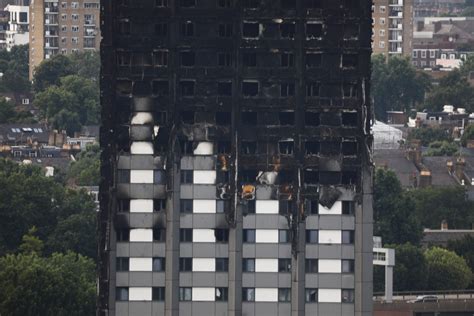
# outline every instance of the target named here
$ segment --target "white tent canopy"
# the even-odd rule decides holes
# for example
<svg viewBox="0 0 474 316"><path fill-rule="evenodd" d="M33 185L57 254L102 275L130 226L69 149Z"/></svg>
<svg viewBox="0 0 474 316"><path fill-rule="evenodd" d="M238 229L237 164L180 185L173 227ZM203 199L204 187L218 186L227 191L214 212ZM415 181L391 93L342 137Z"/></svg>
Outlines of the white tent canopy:
<svg viewBox="0 0 474 316"><path fill-rule="evenodd" d="M372 128L373 133L374 137L374 149L398 149L400 145L400 142L403 138L403 132L400 130L384 123L379 121L376 121Z"/></svg>

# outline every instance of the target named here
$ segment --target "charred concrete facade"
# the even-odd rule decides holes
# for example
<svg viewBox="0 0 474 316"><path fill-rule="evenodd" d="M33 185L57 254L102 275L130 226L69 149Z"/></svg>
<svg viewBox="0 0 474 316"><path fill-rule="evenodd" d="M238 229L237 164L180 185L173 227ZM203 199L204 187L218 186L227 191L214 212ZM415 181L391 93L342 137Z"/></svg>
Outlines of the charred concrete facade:
<svg viewBox="0 0 474 316"><path fill-rule="evenodd" d="M100 275L98 315L281 315L372 315L372 172L370 127L372 119L369 95L371 40L371 2L367 0L241 0L103 0L102 5L102 126L101 130L102 158L101 208L99 216Z"/></svg>

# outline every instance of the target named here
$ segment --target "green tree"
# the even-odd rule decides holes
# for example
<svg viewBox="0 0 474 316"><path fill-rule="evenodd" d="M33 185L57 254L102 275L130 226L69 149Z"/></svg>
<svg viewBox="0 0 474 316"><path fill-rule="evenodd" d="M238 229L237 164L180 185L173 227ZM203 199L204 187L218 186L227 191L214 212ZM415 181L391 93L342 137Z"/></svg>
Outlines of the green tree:
<svg viewBox="0 0 474 316"><path fill-rule="evenodd" d="M33 86L34 90L38 93L44 91L49 87L54 85L58 86L60 83L60 79L65 76L74 74L74 71L71 60L66 56L61 54L58 54L52 58L44 61L35 69L35 74L33 80Z"/></svg>
<svg viewBox="0 0 474 316"><path fill-rule="evenodd" d="M453 251L464 259L471 270L474 271L474 237L470 235L466 235L464 238L457 240L452 240L448 241L448 245L447 248L452 251ZM474 280L472 280L468 288L474 288Z"/></svg>
<svg viewBox="0 0 474 316"><path fill-rule="evenodd" d="M474 88L472 88L464 75L458 69L450 72L447 76L441 79L437 88L432 90L428 96L424 106L426 108L433 111L441 111L444 105L453 105L457 107L465 108L471 113L474 109Z"/></svg>
<svg viewBox="0 0 474 316"><path fill-rule="evenodd" d="M433 290L459 290L466 289L472 280L472 273L465 260L453 252L442 248L434 247L425 251L425 257L427 265L428 279L428 289Z"/></svg>
<svg viewBox="0 0 474 316"><path fill-rule="evenodd" d="M409 141L416 139L420 140L423 146L427 146L431 143L437 141L451 141L452 139L449 134L449 131L441 128L429 127L425 128L417 128L410 131L407 138Z"/></svg>
<svg viewBox="0 0 474 316"><path fill-rule="evenodd" d="M409 242L413 244L418 244L421 238L422 232L422 228L420 223L414 212L415 206L411 198L404 193L400 183L394 172L381 169L377 169L375 177L374 192L374 217L375 221L374 228L374 235L381 236L384 242L388 244L402 244Z"/></svg>
<svg viewBox="0 0 474 316"><path fill-rule="evenodd" d="M469 139L470 140L474 140L474 124L471 124L466 127L463 134L461 138L461 142L463 146L466 146Z"/></svg>
<svg viewBox="0 0 474 316"><path fill-rule="evenodd" d="M428 149L424 154L426 156L451 156L455 155L458 151L459 147L454 143L446 141L436 141L429 144Z"/></svg>
<svg viewBox="0 0 474 316"><path fill-rule="evenodd" d="M92 80L92 81L99 82L100 76L100 70L101 66L100 55L98 52L83 52L79 53L74 53L69 56L73 66L74 73L81 77Z"/></svg>
<svg viewBox="0 0 474 316"><path fill-rule="evenodd" d="M461 187L444 187L440 188L432 187L410 191L409 194L414 202L415 206L414 212L425 228L435 229L439 228L443 220L447 220L449 227L456 229L469 229L473 221L474 211L474 207L473 203L467 200L467 194L465 188Z"/></svg>
<svg viewBox="0 0 474 316"><path fill-rule="evenodd" d="M41 257L34 253L30 254L24 254L10 255L0 258L0 314L4 315L19 316L75 315L80 316L95 315L95 298L96 294L95 273L95 265L91 259L70 252L66 254L54 254L50 257L46 258Z"/></svg>
<svg viewBox="0 0 474 316"><path fill-rule="evenodd" d="M13 118L14 118L16 114L15 111L14 106L12 103L8 101L4 98L0 98L0 124L5 124L3 123L11 122Z"/></svg>
<svg viewBox="0 0 474 316"><path fill-rule="evenodd" d="M43 250L44 245L43 241L36 236L37 230L35 226L33 226L33 227L29 229L27 234L25 234L22 238L22 243L19 247L19 251L22 253L28 254L35 253L39 255L41 255Z"/></svg>
<svg viewBox="0 0 474 316"><path fill-rule="evenodd" d="M95 258L95 242L95 205L91 197L84 191L78 191L67 189L50 178L45 177L39 168L31 166L22 166L6 160L0 159L0 215L0 221L2 225L0 232L0 255L17 251L18 247L24 242L24 235L28 233L31 227L36 227L37 231L34 236L46 241L45 249L48 254L57 251L72 250Z"/></svg>
<svg viewBox="0 0 474 316"><path fill-rule="evenodd" d="M474 17L474 7L470 6L471 7L467 7L462 11L461 16L468 17Z"/></svg>
<svg viewBox="0 0 474 316"><path fill-rule="evenodd" d="M420 247L407 243L400 245L387 245L386 248L391 248L395 249L396 264L394 270L394 291L418 291L426 289L427 283L427 266L423 251Z"/></svg>
<svg viewBox="0 0 474 316"><path fill-rule="evenodd" d="M80 152L78 156L76 157L76 161L71 163L69 169L67 176L67 180L81 186L95 186L99 185L100 175L100 149L98 145L88 145L85 151Z"/></svg>
<svg viewBox="0 0 474 316"><path fill-rule="evenodd" d="M411 64L408 58L396 57L392 57L387 59L382 55L375 55L372 59L372 68L371 91L375 109L376 119L386 120L386 111L391 110L398 110L408 112L417 104L423 102L425 94L430 88L430 81L428 77L421 73L417 73L415 69Z"/></svg>

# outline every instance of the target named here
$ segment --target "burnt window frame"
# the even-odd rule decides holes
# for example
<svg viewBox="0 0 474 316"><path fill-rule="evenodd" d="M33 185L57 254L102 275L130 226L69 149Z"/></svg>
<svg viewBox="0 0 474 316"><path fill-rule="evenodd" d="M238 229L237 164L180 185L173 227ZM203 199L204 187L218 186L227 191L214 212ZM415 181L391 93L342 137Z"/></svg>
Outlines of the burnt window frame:
<svg viewBox="0 0 474 316"><path fill-rule="evenodd" d="M230 81L218 81L217 84L217 92L218 96L232 96L233 88L233 83L230 79ZM230 90L228 90L229 88L230 86Z"/></svg>
<svg viewBox="0 0 474 316"><path fill-rule="evenodd" d="M305 31L306 39L309 40L314 40L321 39L323 35L324 31L323 24L321 23L307 22L305 25ZM318 34L312 34L317 32L311 32L310 34L310 31L317 31L315 30L311 30L311 27L317 26L315 25L319 25L320 27L320 33L318 37Z"/></svg>
<svg viewBox="0 0 474 316"><path fill-rule="evenodd" d="M356 204L355 201L342 201L341 203L342 211L342 215L354 215L355 213Z"/></svg>
<svg viewBox="0 0 474 316"><path fill-rule="evenodd" d="M189 80L180 80L179 85L179 90L182 97L192 97L195 95L196 85L196 80L192 80L188 79ZM185 86L188 85L190 86Z"/></svg>
<svg viewBox="0 0 474 316"><path fill-rule="evenodd" d="M179 7L182 8L195 8L197 5L197 0L179 0Z"/></svg>
<svg viewBox="0 0 474 316"><path fill-rule="evenodd" d="M163 38L167 37L169 33L168 23L166 22L159 22L154 25L154 35L158 37Z"/></svg>
<svg viewBox="0 0 474 316"><path fill-rule="evenodd" d="M196 52L191 50L184 50L179 52L180 66L184 68L191 68L196 66Z"/></svg>
<svg viewBox="0 0 474 316"><path fill-rule="evenodd" d="M216 0L216 4L217 8L225 9L234 7L233 6L233 0Z"/></svg>
<svg viewBox="0 0 474 316"><path fill-rule="evenodd" d="M216 242L217 243L228 243L229 239L229 229L225 228L215 228L214 230L214 234Z"/></svg>
<svg viewBox="0 0 474 316"><path fill-rule="evenodd" d="M153 202L153 212L157 212L166 211L166 207L167 201L166 199L154 199Z"/></svg>
<svg viewBox="0 0 474 316"><path fill-rule="evenodd" d="M180 31L181 37L187 38L196 36L195 31L195 23L191 21L185 21L181 23L180 27Z"/></svg>
<svg viewBox="0 0 474 316"><path fill-rule="evenodd" d="M294 97L296 93L296 89L295 84L294 82L284 82L280 83L280 97L284 98L287 97Z"/></svg>
<svg viewBox="0 0 474 316"><path fill-rule="evenodd" d="M231 38L233 35L233 24L231 23L219 23L218 27L218 31L217 33L219 38Z"/></svg>
<svg viewBox="0 0 474 316"><path fill-rule="evenodd" d="M255 80L243 80L242 83L242 94L244 98L255 98L259 96L260 94L260 82ZM248 86L250 90L249 84L250 84L253 86L251 88L252 92L245 92L245 86ZM256 92L254 92L255 87L254 85L256 85Z"/></svg>
<svg viewBox="0 0 474 316"><path fill-rule="evenodd" d="M232 65L232 53L230 52L218 52L217 55L217 66L222 67L231 67Z"/></svg>
<svg viewBox="0 0 474 316"><path fill-rule="evenodd" d="M165 49L159 49L153 51L153 66L156 67L163 68L168 67L169 59L169 51Z"/></svg>
<svg viewBox="0 0 474 316"><path fill-rule="evenodd" d="M170 88L169 81L167 80L153 80L152 83L152 91L153 95L160 96L169 96L170 92Z"/></svg>
<svg viewBox="0 0 474 316"><path fill-rule="evenodd" d="M296 32L296 23L294 22L284 22L279 25L279 35L281 39L292 40L295 38Z"/></svg>
<svg viewBox="0 0 474 316"><path fill-rule="evenodd" d="M193 170L181 170L180 173L180 184L193 184L194 182L194 175Z"/></svg>
<svg viewBox="0 0 474 316"><path fill-rule="evenodd" d="M253 68L258 66L257 53L255 52L248 52L248 51L242 53L242 63L244 67Z"/></svg>
<svg viewBox="0 0 474 316"><path fill-rule="evenodd" d="M166 242L166 229L164 228L153 228L153 242Z"/></svg>
<svg viewBox="0 0 474 316"><path fill-rule="evenodd" d="M306 52L305 55L305 62L306 68L319 68L322 66L323 54L320 52ZM315 56L319 56L319 60L315 57Z"/></svg>
<svg viewBox="0 0 474 316"><path fill-rule="evenodd" d="M259 7L260 1L258 0L243 0L242 3L242 7L245 9L258 9Z"/></svg>
<svg viewBox="0 0 474 316"><path fill-rule="evenodd" d="M241 154L244 155L254 155L258 153L258 143L255 141L242 141L241 144ZM246 148L250 149L250 150L243 150ZM255 149L253 150L252 151L251 149Z"/></svg>
<svg viewBox="0 0 474 316"><path fill-rule="evenodd" d="M165 8L169 7L169 0L155 0L155 7L161 8Z"/></svg>
<svg viewBox="0 0 474 316"><path fill-rule="evenodd" d="M282 52L280 55L280 67L285 68L290 68L295 66L295 54L292 52Z"/></svg>
<svg viewBox="0 0 474 316"><path fill-rule="evenodd" d="M258 21L243 21L241 31L242 29L242 38L247 39L257 39L260 37L261 33L260 34L261 29L260 24ZM253 29L256 25L257 29L256 35L252 35L256 31ZM251 32L252 34L246 34L247 32ZM252 29L250 29L250 26L252 26Z"/></svg>
<svg viewBox="0 0 474 316"><path fill-rule="evenodd" d="M116 230L116 241L119 242L129 242L130 238L130 230L126 228L121 228Z"/></svg>
<svg viewBox="0 0 474 316"><path fill-rule="evenodd" d="M321 93L320 91L321 89L321 84L318 82L307 82L306 85L306 97L309 98L316 98L320 97Z"/></svg>

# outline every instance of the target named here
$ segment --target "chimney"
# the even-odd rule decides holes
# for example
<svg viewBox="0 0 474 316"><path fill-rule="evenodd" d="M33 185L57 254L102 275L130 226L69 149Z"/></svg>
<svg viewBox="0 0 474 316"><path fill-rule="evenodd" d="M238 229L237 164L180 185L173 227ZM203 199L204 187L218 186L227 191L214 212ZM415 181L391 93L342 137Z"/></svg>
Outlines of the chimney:
<svg viewBox="0 0 474 316"><path fill-rule="evenodd" d="M456 160L455 169L455 175L458 180L462 182L463 178L464 180L464 175L465 159L463 158L459 158Z"/></svg>
<svg viewBox="0 0 474 316"><path fill-rule="evenodd" d="M432 182L432 176L430 171L428 170L422 170L420 173L419 187L421 188L425 188L431 186Z"/></svg>
<svg viewBox="0 0 474 316"><path fill-rule="evenodd" d="M447 160L447 168L449 173L452 174L454 171L454 166L453 161L449 160L448 162Z"/></svg>
<svg viewBox="0 0 474 316"><path fill-rule="evenodd" d="M442 220L441 225L441 229L442 231L446 231L449 230L448 224L447 220Z"/></svg>

